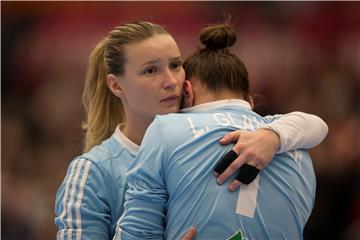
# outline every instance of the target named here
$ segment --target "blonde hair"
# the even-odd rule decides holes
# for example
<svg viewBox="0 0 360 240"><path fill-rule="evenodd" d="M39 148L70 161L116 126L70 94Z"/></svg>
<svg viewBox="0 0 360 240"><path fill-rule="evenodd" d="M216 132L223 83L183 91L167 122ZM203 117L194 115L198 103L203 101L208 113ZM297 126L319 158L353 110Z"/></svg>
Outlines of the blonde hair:
<svg viewBox="0 0 360 240"><path fill-rule="evenodd" d="M118 76L122 76L125 70L124 66L126 62L126 57L125 46L143 41L157 34L169 34L162 26L148 22L136 22L126 23L116 27L104 38L100 41L90 54L88 67L83 96L83 103L86 115L82 126L85 131L84 152L89 150L111 136L118 124L125 121L124 111L121 99L112 94L108 87L106 78L108 74L113 74Z"/></svg>

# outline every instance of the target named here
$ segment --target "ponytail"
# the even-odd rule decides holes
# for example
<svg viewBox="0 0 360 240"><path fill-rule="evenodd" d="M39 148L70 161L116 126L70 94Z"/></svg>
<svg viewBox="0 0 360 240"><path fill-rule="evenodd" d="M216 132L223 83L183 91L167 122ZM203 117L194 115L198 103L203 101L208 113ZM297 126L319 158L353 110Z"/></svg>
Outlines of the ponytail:
<svg viewBox="0 0 360 240"><path fill-rule="evenodd" d="M86 152L106 139L109 138L114 131L117 125L124 120L123 106L120 100L115 96L111 92L108 88L106 79L107 73L104 54L105 54L106 39L102 39L92 52L90 56L86 79L83 95L83 103L86 115L82 126L85 131L84 151Z"/></svg>

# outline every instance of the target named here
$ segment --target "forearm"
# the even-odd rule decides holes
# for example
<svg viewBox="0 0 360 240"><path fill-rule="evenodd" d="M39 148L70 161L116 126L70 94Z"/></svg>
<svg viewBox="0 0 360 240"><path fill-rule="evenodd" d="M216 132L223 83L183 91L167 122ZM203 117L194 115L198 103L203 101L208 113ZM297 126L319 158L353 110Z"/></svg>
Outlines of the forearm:
<svg viewBox="0 0 360 240"><path fill-rule="evenodd" d="M309 149L314 147L323 141L326 136L328 132L328 128L326 123L318 116L301 112L292 112L282 116L281 118L267 125L263 128L271 130L275 132L279 135L280 139L280 147L278 153L284 152L297 149Z"/></svg>

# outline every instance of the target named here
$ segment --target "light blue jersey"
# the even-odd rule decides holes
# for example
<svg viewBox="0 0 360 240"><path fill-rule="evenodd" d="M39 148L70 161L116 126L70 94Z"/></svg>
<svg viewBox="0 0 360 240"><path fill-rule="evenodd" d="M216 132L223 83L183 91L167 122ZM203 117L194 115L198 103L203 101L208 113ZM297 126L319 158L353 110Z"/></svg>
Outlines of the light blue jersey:
<svg viewBox="0 0 360 240"><path fill-rule="evenodd" d="M92 149L88 153L76 158L71 162L66 175L56 195L55 210L56 215L55 222L58 230L57 235L57 240L66 239L89 239L93 240L110 239L114 236L116 223L123 211L124 194L126 186L126 181L125 174L130 164L135 157L138 146L127 139L118 128L111 137Z"/></svg>
<svg viewBox="0 0 360 240"><path fill-rule="evenodd" d="M306 151L298 150L276 155L272 162L266 167L250 185L241 185L237 192L231 193L228 189L228 184L233 178L221 185L217 184L212 170L222 155L230 149L219 144L218 140L230 131L239 129L254 130L281 117L280 115L264 118L253 112L247 102L240 100L225 100L196 106L185 111L181 114L173 114L157 117L147 130L139 152L127 175L128 187L125 196L125 211L119 222L115 239L180 239L192 224L197 228L196 239L227 239L237 234L246 239L301 239L304 226L313 208L315 196L316 182L311 159Z"/></svg>

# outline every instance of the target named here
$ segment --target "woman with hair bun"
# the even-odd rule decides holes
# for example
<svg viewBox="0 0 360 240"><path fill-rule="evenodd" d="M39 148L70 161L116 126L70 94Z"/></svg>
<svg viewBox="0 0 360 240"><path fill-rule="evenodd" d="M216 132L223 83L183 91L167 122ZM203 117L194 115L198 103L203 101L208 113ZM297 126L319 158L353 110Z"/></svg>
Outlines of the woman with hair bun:
<svg viewBox="0 0 360 240"><path fill-rule="evenodd" d="M316 182L311 159L306 150L281 151L274 157L273 161L256 176L259 166L253 163L245 164L239 169L238 176L244 173L255 173L255 180L242 185L233 193L229 192L226 186L220 186L213 180L213 169L217 169L219 164L218 160L227 153L230 147L222 146L215 140L232 131L239 129L253 131L274 124L276 119L281 119L281 115L263 117L252 111L253 102L249 92L249 79L245 64L229 49L236 43L236 34L230 26L225 24L206 26L200 33L200 41L204 44L183 63L187 79L184 89L183 109L180 114L157 115L147 130L137 156L128 170L127 178L128 188L125 194L125 210L117 226L115 239L179 239L191 225L195 225L197 230L197 239L302 239L302 231L314 205ZM325 123L321 126L326 133L328 128ZM240 154L233 147L234 155ZM236 174L229 179L235 180ZM282 128L275 124L275 128Z"/></svg>

